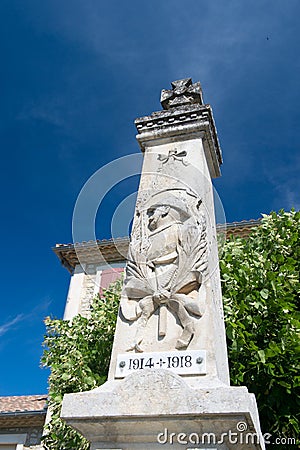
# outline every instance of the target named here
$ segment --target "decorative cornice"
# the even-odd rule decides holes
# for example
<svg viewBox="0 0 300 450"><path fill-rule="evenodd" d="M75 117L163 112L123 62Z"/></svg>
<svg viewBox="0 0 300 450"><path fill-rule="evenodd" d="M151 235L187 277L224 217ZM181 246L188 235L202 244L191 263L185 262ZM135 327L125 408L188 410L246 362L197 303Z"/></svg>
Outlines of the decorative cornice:
<svg viewBox="0 0 300 450"><path fill-rule="evenodd" d="M211 175L214 178L220 176L220 165L223 163L221 150L218 139L215 123L210 105L203 105L196 103L197 104L183 105L179 107L152 113L151 115L135 119L135 124L138 132L137 139L143 152L149 144L153 145L157 145L176 137L177 140L185 140L195 138L195 136L203 138L203 143L205 152Z"/></svg>
<svg viewBox="0 0 300 450"><path fill-rule="evenodd" d="M194 123L200 120L209 120L209 116L211 112L210 105L186 105L176 109L159 111L160 112L154 112L150 115L135 119L135 124L139 134L149 130L160 129L172 126L176 126L181 124Z"/></svg>
<svg viewBox="0 0 300 450"><path fill-rule="evenodd" d="M77 264L92 264L99 265L107 263L126 262L129 243L129 238L125 237L123 238L92 241L73 244L57 244L53 249L54 252L58 257L65 268L72 274ZM260 224L260 219L254 220L238 222L222 225L217 225L217 232L226 234L226 238L229 238L230 236L247 237L252 229Z"/></svg>
<svg viewBox="0 0 300 450"><path fill-rule="evenodd" d="M69 272L72 273L76 265L81 264L81 265L88 264L103 265L101 264L109 263L122 262L126 260L129 242L129 238L125 237L126 238L119 238L115 239L91 241L72 244L56 244L53 250L60 260L63 266L66 267Z"/></svg>

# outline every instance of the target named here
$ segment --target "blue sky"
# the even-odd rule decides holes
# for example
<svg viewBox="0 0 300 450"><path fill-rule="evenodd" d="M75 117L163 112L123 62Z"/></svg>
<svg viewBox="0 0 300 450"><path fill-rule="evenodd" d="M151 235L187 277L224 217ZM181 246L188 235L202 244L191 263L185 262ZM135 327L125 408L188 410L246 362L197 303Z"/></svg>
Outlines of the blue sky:
<svg viewBox="0 0 300 450"><path fill-rule="evenodd" d="M211 1L203 0L102 1L90 0L2 0L0 4L1 95L0 116L2 243L1 273L0 360L0 395L43 394L47 388L47 372L39 368L44 327L43 318L48 315L62 317L70 275L61 266L50 248L56 244L72 242L71 226L73 208L82 186L95 171L116 158L139 151L135 138L134 119L160 109L159 98L161 88L169 89L171 80L189 77L201 81L205 102L212 105L224 158L222 177L214 182L223 204L227 222L255 218L272 210L299 208L300 136L300 91L299 26L300 2L296 0ZM136 189L136 176L120 188L116 187L105 201L97 222L97 238L109 237L112 212L124 198Z"/></svg>

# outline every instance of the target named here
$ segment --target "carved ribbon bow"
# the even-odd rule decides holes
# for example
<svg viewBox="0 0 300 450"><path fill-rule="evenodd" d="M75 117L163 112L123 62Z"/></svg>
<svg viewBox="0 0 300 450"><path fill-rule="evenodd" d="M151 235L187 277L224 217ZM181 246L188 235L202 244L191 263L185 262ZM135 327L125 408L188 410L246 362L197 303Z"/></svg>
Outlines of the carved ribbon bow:
<svg viewBox="0 0 300 450"><path fill-rule="evenodd" d="M186 166L188 165L188 162L184 161L183 157L187 156L187 152L185 151L178 152L177 150L170 150L168 154L168 156L161 154L158 155L158 160L162 162L162 164L166 164L170 159L176 160L182 162L183 165Z"/></svg>

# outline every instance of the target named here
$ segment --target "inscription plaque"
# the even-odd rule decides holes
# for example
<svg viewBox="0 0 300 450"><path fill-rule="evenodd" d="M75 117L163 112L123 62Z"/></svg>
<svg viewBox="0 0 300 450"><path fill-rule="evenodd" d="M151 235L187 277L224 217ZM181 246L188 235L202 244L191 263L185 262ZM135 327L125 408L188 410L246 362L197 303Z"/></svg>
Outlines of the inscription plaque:
<svg viewBox="0 0 300 450"><path fill-rule="evenodd" d="M132 373L145 369L165 369L173 372L179 375L202 375L206 374L206 350L187 350L185 351L153 352L145 353L131 353L119 354L117 358L117 363L116 367L115 378L122 378Z"/></svg>

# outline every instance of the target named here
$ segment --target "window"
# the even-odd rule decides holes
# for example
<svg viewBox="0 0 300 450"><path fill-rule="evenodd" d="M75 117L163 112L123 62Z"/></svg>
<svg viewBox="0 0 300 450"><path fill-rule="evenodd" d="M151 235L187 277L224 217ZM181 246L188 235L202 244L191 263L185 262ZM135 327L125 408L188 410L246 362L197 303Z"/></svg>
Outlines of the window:
<svg viewBox="0 0 300 450"><path fill-rule="evenodd" d="M0 434L0 450L23 450L23 446L25 443L27 435L25 434Z"/></svg>
<svg viewBox="0 0 300 450"><path fill-rule="evenodd" d="M102 271L101 275L100 284L100 289L99 291L100 295L103 295L103 289L108 289L109 285L121 278L122 274L124 271L124 267L116 267L118 268L113 268L107 269Z"/></svg>

